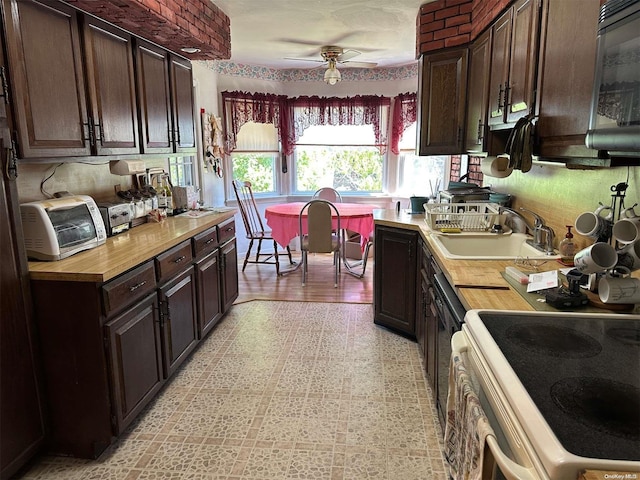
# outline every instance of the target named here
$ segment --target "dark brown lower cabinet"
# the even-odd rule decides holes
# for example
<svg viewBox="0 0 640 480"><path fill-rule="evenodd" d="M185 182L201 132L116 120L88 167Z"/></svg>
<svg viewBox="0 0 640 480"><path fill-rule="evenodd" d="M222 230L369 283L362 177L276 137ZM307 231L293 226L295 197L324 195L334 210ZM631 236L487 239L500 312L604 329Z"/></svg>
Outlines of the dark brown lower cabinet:
<svg viewBox="0 0 640 480"><path fill-rule="evenodd" d="M237 254L235 240L235 226L232 219L224 222L225 243L217 247L219 225L185 241L105 283L82 281L36 280L31 282L42 354L51 428L48 452L86 458L97 458L126 428L152 399L195 348L199 341L228 310L238 294ZM206 247L193 249L201 254L202 259L192 257L192 247L200 242ZM198 318L205 319L203 333L199 335Z"/></svg>
<svg viewBox="0 0 640 480"><path fill-rule="evenodd" d="M116 431L122 432L160 389L164 382L162 359L161 337L159 320L157 295L152 293L129 310L105 324L105 335L108 341L108 353L110 362L116 425Z"/></svg>
<svg viewBox="0 0 640 480"><path fill-rule="evenodd" d="M167 377L171 375L187 357L195 347L198 339L197 332L196 317L194 268L191 266L184 272L180 274L159 289L160 307L160 323L162 329L165 373Z"/></svg>
<svg viewBox="0 0 640 480"><path fill-rule="evenodd" d="M223 315L221 300L220 261L219 250L216 250L195 264L198 300L198 326L200 338L203 338L215 325Z"/></svg>
<svg viewBox="0 0 640 480"><path fill-rule="evenodd" d="M410 231L391 227L376 225L375 230L376 245L375 254L374 293L374 323L390 328L411 337L415 337L418 253L418 232Z"/></svg>

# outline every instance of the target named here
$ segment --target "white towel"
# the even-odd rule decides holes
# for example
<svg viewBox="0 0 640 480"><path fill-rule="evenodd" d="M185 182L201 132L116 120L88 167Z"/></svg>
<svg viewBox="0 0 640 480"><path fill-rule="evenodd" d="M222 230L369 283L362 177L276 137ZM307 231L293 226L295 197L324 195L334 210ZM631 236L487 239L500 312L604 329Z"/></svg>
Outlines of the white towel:
<svg viewBox="0 0 640 480"><path fill-rule="evenodd" d="M474 391L466 368L460 356L453 355L450 362L449 381L449 391L447 401L447 414L444 439L445 445L445 457L449 463L450 475L453 480L481 480L486 449L486 435L494 435L493 431Z"/></svg>

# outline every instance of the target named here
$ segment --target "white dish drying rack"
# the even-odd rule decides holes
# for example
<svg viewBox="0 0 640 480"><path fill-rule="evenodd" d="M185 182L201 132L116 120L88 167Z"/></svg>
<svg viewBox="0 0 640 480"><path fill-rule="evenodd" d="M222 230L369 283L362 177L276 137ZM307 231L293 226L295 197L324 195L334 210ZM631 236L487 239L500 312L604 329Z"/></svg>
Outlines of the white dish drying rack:
<svg viewBox="0 0 640 480"><path fill-rule="evenodd" d="M463 232L484 232L488 231L495 225L500 223L500 207L498 204L483 202L476 203L441 203L425 204L425 220L430 229L436 231L445 229L458 229Z"/></svg>

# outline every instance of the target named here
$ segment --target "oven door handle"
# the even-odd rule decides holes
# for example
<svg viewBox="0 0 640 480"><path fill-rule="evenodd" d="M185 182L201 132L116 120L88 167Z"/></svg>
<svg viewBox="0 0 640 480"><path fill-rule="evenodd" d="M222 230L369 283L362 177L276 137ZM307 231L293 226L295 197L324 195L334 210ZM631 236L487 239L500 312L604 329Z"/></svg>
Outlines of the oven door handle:
<svg viewBox="0 0 640 480"><path fill-rule="evenodd" d="M500 470L507 480L536 480L540 478L534 474L534 470L526 468L512 460L504 454L497 441L494 435L487 435L486 442L492 454L495 461L500 468Z"/></svg>

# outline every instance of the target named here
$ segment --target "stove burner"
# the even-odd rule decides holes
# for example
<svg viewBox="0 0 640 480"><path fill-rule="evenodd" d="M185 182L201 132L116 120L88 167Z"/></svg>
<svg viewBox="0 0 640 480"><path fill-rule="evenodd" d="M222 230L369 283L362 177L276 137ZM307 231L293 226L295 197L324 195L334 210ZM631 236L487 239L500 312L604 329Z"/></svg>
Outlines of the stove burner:
<svg viewBox="0 0 640 480"><path fill-rule="evenodd" d="M590 336L570 328L552 325L527 323L529 324L515 324L506 329L506 338L513 343L532 352L562 358L586 358L596 356L601 352L602 348L599 342Z"/></svg>
<svg viewBox="0 0 640 480"><path fill-rule="evenodd" d="M639 346L640 344L640 328L632 328L618 327L616 328L611 328L606 331L606 334L610 337L623 343L630 345Z"/></svg>
<svg viewBox="0 0 640 480"><path fill-rule="evenodd" d="M581 377L570 377L559 381L551 386L551 397L556 405L567 414L584 425L601 432L634 441L640 441L640 389L631 385L603 378Z"/></svg>

